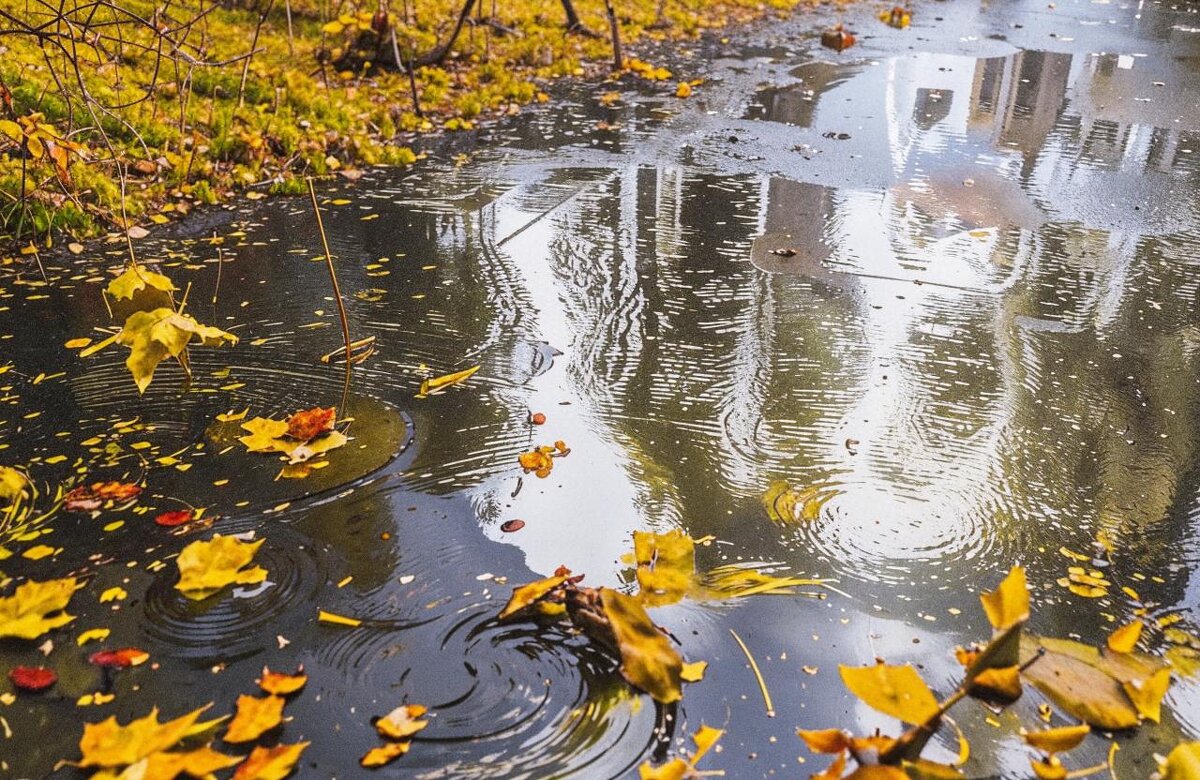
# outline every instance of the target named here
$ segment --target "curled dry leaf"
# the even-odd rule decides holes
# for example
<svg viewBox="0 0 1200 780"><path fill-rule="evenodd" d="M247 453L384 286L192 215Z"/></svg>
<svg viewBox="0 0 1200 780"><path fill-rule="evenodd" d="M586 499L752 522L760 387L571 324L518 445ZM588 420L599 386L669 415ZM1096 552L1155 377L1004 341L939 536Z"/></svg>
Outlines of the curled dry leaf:
<svg viewBox="0 0 1200 780"><path fill-rule="evenodd" d="M76 588L76 578L69 577L41 582L29 581L18 586L10 597L0 598L0 638L35 639L55 628L61 627L74 620L74 616L64 613Z"/></svg>
<svg viewBox="0 0 1200 780"><path fill-rule="evenodd" d="M39 692L47 689L57 682L58 676L55 670L45 667L16 666L9 671L8 676L15 688L28 692Z"/></svg>

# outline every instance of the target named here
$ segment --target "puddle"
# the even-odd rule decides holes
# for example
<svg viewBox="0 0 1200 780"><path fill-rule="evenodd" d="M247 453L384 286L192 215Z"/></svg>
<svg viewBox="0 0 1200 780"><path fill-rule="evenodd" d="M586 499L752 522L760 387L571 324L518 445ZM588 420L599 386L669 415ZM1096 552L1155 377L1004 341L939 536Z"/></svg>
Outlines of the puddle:
<svg viewBox="0 0 1200 780"><path fill-rule="evenodd" d="M354 439L340 462L304 481L273 480L275 465L225 453L231 436L209 426L217 412L283 413L340 396L340 369L317 361L341 341L307 205L283 199L210 217L225 240L222 294L195 311L243 339L235 350L197 350L191 391L169 367L138 400L117 349L84 362L57 346L107 321L95 278L122 261L120 248L44 288L0 280L4 382L0 461L29 464L47 484L104 463L106 445L149 441L152 460L187 448L194 469L149 466L150 505L180 497L221 517L213 528L261 535L268 585L252 595L199 606L172 590L178 540L128 513L126 527L103 534L84 516L54 526L60 558L0 563L8 574L44 577L80 568L132 595L117 611L91 601L78 605L78 627L111 625L113 646L143 646L161 666L111 678L64 660L57 693L0 710L23 742L7 759L18 775L43 776L58 759L75 755L74 723L78 696L103 686L117 702L84 715L140 714L156 703L171 715L213 699L222 713L262 669L304 666L312 677L284 737L313 740L301 776L358 777L357 757L375 744L370 719L405 701L430 705L430 725L398 765L406 777L627 777L704 722L729 729L710 766L738 778L808 774L795 728L891 726L850 700L837 677L837 663L917 662L935 688L947 691L958 673L951 649L987 633L975 596L1017 561L1030 569L1036 631L1097 643L1134 608L1197 631L1200 480L1197 162L1200 152L1194 65L1139 40L1152 58L1032 51L979 59L944 53L782 64L772 87L751 67L712 87L710 102L664 119L631 93L624 109L583 98L531 119L461 166L428 163L407 176L370 175L326 214L355 337L375 336L376 354L355 372ZM680 604L653 613L709 671L660 735L653 706L627 693L610 660L573 636L492 620L514 584L567 565L594 585L626 586L631 531L677 529L718 540L698 550L701 568L749 560L838 581L829 598L759 597L721 606ZM975 768L1014 778L1028 770L1015 728L1039 722L1029 695L992 728L982 707L965 708L959 725L974 739ZM1168 695L1165 721L1121 742L1121 776L1148 776L1151 754L1200 729L1200 685L1181 676ZM146 242L143 250L206 302L216 284L217 249L199 236ZM1105 576L1138 592L1082 600L1055 583L1102 532L1116 544ZM770 520L761 497L776 482L830 491L815 520L785 527ZM544 480L520 472L517 453L562 439L572 450ZM768 719L730 627L747 641L769 683L779 717ZM415 400L421 378L481 365L466 386ZM366 620L354 631L316 623L318 608ZM599 120L622 122L628 134L591 143ZM3 645L5 662L36 662L37 650ZM1100 740L1074 755L1080 767L1105 760ZM109 479L142 471L133 457L106 468ZM1158 653L1170 647L1156 629L1147 642ZM958 751L944 734L932 753Z"/></svg>

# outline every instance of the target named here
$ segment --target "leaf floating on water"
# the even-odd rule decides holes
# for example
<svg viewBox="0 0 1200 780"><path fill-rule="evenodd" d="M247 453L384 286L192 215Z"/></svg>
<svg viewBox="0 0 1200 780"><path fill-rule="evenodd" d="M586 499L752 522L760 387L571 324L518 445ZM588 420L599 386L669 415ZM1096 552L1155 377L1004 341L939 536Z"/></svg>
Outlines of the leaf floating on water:
<svg viewBox="0 0 1200 780"><path fill-rule="evenodd" d="M242 423L241 428L249 433L238 438L250 452L279 453L286 456L291 465L303 463L316 456L344 446L349 439L342 433L333 429L335 422L335 409L316 407L305 411L298 412L286 421L257 417ZM285 477L300 478L307 476L310 470L293 470L280 474Z"/></svg>
<svg viewBox="0 0 1200 780"><path fill-rule="evenodd" d="M232 744L250 742L281 725L285 700L281 697L270 695L261 698L247 695L240 695L237 700L237 711L223 738L225 742Z"/></svg>
<svg viewBox="0 0 1200 780"><path fill-rule="evenodd" d="M213 595L228 585L237 584L255 584L264 582L268 571L258 566L248 567L264 540L244 542L234 537L215 534L209 541L194 541L185 547L177 559L181 579L174 587L189 599L201 600Z"/></svg>
<svg viewBox="0 0 1200 780"><path fill-rule="evenodd" d="M46 667L15 666L8 673L9 681L19 690L29 692L39 692L47 689L56 683L59 677L54 670Z"/></svg>
<svg viewBox="0 0 1200 780"><path fill-rule="evenodd" d="M318 621L322 623L352 627L358 627L362 625L362 620L355 618L347 617L323 610L319 610L318 615Z"/></svg>
<svg viewBox="0 0 1200 780"><path fill-rule="evenodd" d="M178 289L169 278L164 275L151 271L140 265L130 265L118 276L110 281L107 287L107 293L117 300L132 299L139 292L145 289L157 290L168 294Z"/></svg>
<svg viewBox="0 0 1200 780"><path fill-rule="evenodd" d="M302 753L310 743L304 742L293 744L283 744L268 748L257 746L234 773L232 780L282 780L291 774Z"/></svg>
<svg viewBox="0 0 1200 780"><path fill-rule="evenodd" d="M922 724L938 716L939 710L938 702L933 693L911 665L891 666L883 664L861 667L839 666L840 674L845 685L855 696L876 710L907 723Z"/></svg>
<svg viewBox="0 0 1200 780"><path fill-rule="evenodd" d="M410 737L423 729L428 725L428 721L419 718L427 712L427 707L420 705L401 705L387 715L380 718L375 723L376 729L380 736L392 740L402 740Z"/></svg>
<svg viewBox="0 0 1200 780"><path fill-rule="evenodd" d="M307 675L303 674L303 667L299 668L295 674L291 675L278 672L272 672L268 667L264 667L261 678L257 680L258 685L266 693L279 696L285 696L295 693L304 687L308 679Z"/></svg>
<svg viewBox="0 0 1200 780"><path fill-rule="evenodd" d="M881 11L877 17L889 26L899 29L905 29L911 24L911 15L909 11L902 6L894 6L889 10Z"/></svg>
<svg viewBox="0 0 1200 780"><path fill-rule="evenodd" d="M154 521L157 525L165 527L174 527L185 524L193 519L193 510L175 510L161 513L155 516Z"/></svg>
<svg viewBox="0 0 1200 780"><path fill-rule="evenodd" d="M816 485L800 490L795 490L785 481L772 482L764 494L762 501L769 517L777 523L788 524L799 522L812 522L819 518L821 510L827 502L842 492L827 485Z"/></svg>
<svg viewBox="0 0 1200 780"><path fill-rule="evenodd" d="M382 746L371 749L360 760L360 765L366 768L375 768L387 765L397 758L407 753L411 746L411 741L405 741L388 743Z"/></svg>
<svg viewBox="0 0 1200 780"><path fill-rule="evenodd" d="M1116 653L1129 653L1134 650L1142 632L1144 624L1141 620L1136 620L1113 631L1107 639L1107 648Z"/></svg>
<svg viewBox="0 0 1200 780"><path fill-rule="evenodd" d="M832 27L823 30L821 34L821 45L839 52L844 50L852 46L856 43L856 37L845 29L840 23Z"/></svg>
<svg viewBox="0 0 1200 780"><path fill-rule="evenodd" d="M27 494L28 486L28 480L22 472L15 468L0 465L0 501L6 504L14 502Z"/></svg>
<svg viewBox="0 0 1200 780"><path fill-rule="evenodd" d="M108 482L96 482L74 488L64 497L64 506L69 511L92 511L102 508L110 508L134 500L144 489L135 483Z"/></svg>
<svg viewBox="0 0 1200 780"><path fill-rule="evenodd" d="M552 577L540 579L524 585L514 587L512 596L499 614L498 619L504 621L522 612L535 604L539 603L574 579L576 581L582 578L572 578L570 570L560 568L561 574Z"/></svg>
<svg viewBox="0 0 1200 780"><path fill-rule="evenodd" d="M416 398L424 398L437 393L451 386L459 384L467 380L479 370L481 366L477 365L467 369L438 377L423 380Z"/></svg>
<svg viewBox="0 0 1200 780"><path fill-rule="evenodd" d="M86 723L79 745L82 758L78 765L82 767L116 768L132 765L149 756L172 747L195 731L199 718L211 705L206 705L176 719L163 723L158 722L158 708L153 708L149 714L124 726L120 725L114 715L99 723Z"/></svg>
<svg viewBox="0 0 1200 780"><path fill-rule="evenodd" d="M1200 777L1200 741L1178 744L1167 756L1163 772L1163 780L1195 780Z"/></svg>
<svg viewBox="0 0 1200 780"><path fill-rule="evenodd" d="M238 412L231 411L224 413L217 414L215 419L219 422L231 422L243 420L247 415L250 407L246 407L242 411Z"/></svg>
<svg viewBox="0 0 1200 780"><path fill-rule="evenodd" d="M160 780L164 778L176 778L181 775L194 778L211 778L214 772L234 766L241 762L242 757L225 755L207 746L185 752L160 752L152 754L126 769L116 780L123 780L127 777L148 780ZM93 776L93 780L104 775Z"/></svg>
<svg viewBox="0 0 1200 780"><path fill-rule="evenodd" d="M336 407L323 408L318 406L307 410L296 412L287 421L286 435L299 441L305 442L333 429L336 417Z"/></svg>
<svg viewBox="0 0 1200 780"><path fill-rule="evenodd" d="M639 531L633 532L634 554L637 567L636 574L642 600L649 606L660 606L676 603L695 588L694 539L678 529L663 534Z"/></svg>
<svg viewBox="0 0 1200 780"><path fill-rule="evenodd" d="M698 682L703 680L708 665L708 661L698 661L690 663L684 663L681 672L681 679L685 682Z"/></svg>
<svg viewBox="0 0 1200 780"><path fill-rule="evenodd" d="M18 586L11 597L0 598L0 638L34 639L75 619L65 611L76 588L76 578L70 577L41 582L29 581Z"/></svg>
<svg viewBox="0 0 1200 780"><path fill-rule="evenodd" d="M633 686L648 693L657 701L664 704L680 700L682 696L681 677L683 661L668 639L652 622L638 599L608 588L599 588L599 597L613 634L621 657L620 674Z"/></svg>
<svg viewBox="0 0 1200 780"><path fill-rule="evenodd" d="M980 596L981 602L989 621L995 630L1004 631L1029 619L1029 595L1025 572L1021 566L1015 566L996 589Z"/></svg>
<svg viewBox="0 0 1200 780"><path fill-rule="evenodd" d="M1048 729L1035 732L1025 733L1024 738L1027 744L1045 753L1050 754L1069 751L1077 747L1090 732L1090 727L1086 724Z"/></svg>
<svg viewBox="0 0 1200 780"><path fill-rule="evenodd" d="M141 665L150 658L149 653L136 648L124 648L116 650L103 650L92 653L89 657L89 662L100 667L119 669Z"/></svg>
<svg viewBox="0 0 1200 780"><path fill-rule="evenodd" d="M890 777L903 778L907 780L962 780L966 777L960 770L953 766L923 759L912 761L905 760L901 764L902 772L898 775L877 775L882 780ZM895 767L877 767L894 771Z"/></svg>

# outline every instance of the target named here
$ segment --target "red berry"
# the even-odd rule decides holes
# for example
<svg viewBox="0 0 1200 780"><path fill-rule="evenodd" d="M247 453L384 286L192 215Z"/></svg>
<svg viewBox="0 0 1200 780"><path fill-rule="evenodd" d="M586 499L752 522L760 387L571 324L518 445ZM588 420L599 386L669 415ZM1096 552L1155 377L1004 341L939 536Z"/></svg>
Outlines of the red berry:
<svg viewBox="0 0 1200 780"><path fill-rule="evenodd" d="M543 425L546 421L546 414L539 412L531 415L530 420L535 425Z"/></svg>

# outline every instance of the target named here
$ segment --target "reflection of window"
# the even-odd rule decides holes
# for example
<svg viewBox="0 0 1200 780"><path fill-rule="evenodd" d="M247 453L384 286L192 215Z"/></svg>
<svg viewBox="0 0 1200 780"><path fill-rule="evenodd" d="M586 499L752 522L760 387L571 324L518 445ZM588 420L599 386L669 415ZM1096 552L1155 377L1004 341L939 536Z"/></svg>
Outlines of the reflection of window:
<svg viewBox="0 0 1200 780"><path fill-rule="evenodd" d="M1045 53L1038 51L1024 51L1019 56L1019 64L1018 80L1013 113L1017 116L1031 116L1037 107L1040 82L1045 64Z"/></svg>
<svg viewBox="0 0 1200 780"><path fill-rule="evenodd" d="M952 90L942 90L921 88L916 91L916 98L913 110L913 123L922 130L929 130L948 116L954 94Z"/></svg>
<svg viewBox="0 0 1200 780"><path fill-rule="evenodd" d="M995 115L1000 99L1000 92L1006 59L1002 58L990 58L977 61L976 68L976 90L973 108L976 113Z"/></svg>

